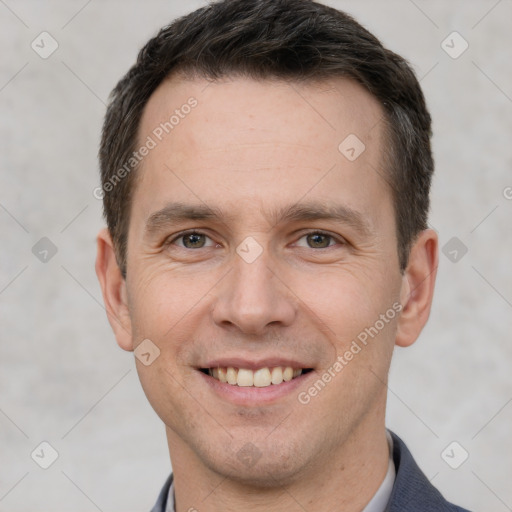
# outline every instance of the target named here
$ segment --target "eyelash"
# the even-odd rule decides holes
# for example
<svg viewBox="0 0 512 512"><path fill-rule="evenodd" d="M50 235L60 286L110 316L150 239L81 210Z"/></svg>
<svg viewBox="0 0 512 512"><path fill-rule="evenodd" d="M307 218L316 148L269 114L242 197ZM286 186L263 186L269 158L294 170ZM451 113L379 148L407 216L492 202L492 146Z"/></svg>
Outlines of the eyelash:
<svg viewBox="0 0 512 512"><path fill-rule="evenodd" d="M346 245L348 243L343 240L327 232L319 230L312 230L302 234L299 240L304 237L310 235L321 235L329 238L337 242L342 245ZM173 244L175 241L188 235L203 235L210 238L207 234L201 231L195 230L188 230L178 234L172 238L165 241L164 244L166 247ZM329 249L335 246L329 246L321 249ZM195 250L184 247L180 247L182 249ZM201 247L197 249L203 249L209 247Z"/></svg>

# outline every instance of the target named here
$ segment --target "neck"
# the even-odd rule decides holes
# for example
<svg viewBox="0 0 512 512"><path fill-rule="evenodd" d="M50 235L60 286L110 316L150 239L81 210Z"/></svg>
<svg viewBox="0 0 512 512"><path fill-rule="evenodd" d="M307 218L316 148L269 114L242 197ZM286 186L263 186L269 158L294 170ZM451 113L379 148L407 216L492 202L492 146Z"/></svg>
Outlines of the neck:
<svg viewBox="0 0 512 512"><path fill-rule="evenodd" d="M388 466L389 454L384 421L384 407L377 414L362 421L357 428L327 456L320 457L284 485L276 480L276 485L264 488L252 486L229 478L207 467L188 446L174 432L167 428L167 434L174 476L174 485L176 500L176 512L198 511L203 512L231 511L268 512L287 510L287 512L300 512L313 509L317 512L340 510L347 512L360 512L366 506L378 489L386 474Z"/></svg>

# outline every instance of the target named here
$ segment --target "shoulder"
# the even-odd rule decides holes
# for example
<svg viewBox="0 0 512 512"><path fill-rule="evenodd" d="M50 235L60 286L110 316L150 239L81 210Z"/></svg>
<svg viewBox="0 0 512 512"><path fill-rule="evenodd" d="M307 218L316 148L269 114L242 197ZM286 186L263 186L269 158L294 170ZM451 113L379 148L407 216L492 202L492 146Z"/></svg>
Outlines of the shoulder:
<svg viewBox="0 0 512 512"><path fill-rule="evenodd" d="M166 512L167 500L170 487L173 481L173 474L172 471L167 478L161 490L157 500L150 512Z"/></svg>
<svg viewBox="0 0 512 512"><path fill-rule="evenodd" d="M405 510L413 510L416 512L471 512L466 509L457 506L446 501L442 495L430 482L418 466L407 447L400 437L390 431L393 441L393 458L396 470L396 477L390 500L385 512L397 512Z"/></svg>

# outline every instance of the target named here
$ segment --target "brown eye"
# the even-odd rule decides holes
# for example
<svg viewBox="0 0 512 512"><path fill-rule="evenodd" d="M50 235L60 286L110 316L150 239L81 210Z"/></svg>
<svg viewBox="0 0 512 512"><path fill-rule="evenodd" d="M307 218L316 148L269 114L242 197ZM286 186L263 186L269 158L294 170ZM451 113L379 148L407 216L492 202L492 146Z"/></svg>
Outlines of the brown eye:
<svg viewBox="0 0 512 512"><path fill-rule="evenodd" d="M307 248L320 249L325 249L331 247L337 243L342 244L341 240L337 240L334 236L324 232L314 231L306 234L302 236L300 240L304 239L306 240ZM304 247L304 245L298 244Z"/></svg>
<svg viewBox="0 0 512 512"><path fill-rule="evenodd" d="M166 245L176 245L181 248L190 249L198 249L206 247L213 246L213 241L207 246L207 240L212 240L205 234L200 232L194 231L190 231L188 232L182 233L176 236L172 239L167 242ZM178 243L179 240L182 243Z"/></svg>
<svg viewBox="0 0 512 512"><path fill-rule="evenodd" d="M205 235L198 233L190 233L181 237L183 240L184 246L188 248L200 248L204 246L205 241L204 239Z"/></svg>
<svg viewBox="0 0 512 512"><path fill-rule="evenodd" d="M307 236L308 244L313 248L325 248L329 246L329 242L333 238L328 235L319 233L312 233L314 234L305 235Z"/></svg>

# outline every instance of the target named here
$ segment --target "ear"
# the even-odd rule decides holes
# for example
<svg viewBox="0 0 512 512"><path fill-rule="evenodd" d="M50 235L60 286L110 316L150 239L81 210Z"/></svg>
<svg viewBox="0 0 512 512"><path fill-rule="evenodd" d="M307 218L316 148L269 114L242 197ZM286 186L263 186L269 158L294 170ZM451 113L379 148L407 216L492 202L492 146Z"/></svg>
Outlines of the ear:
<svg viewBox="0 0 512 512"><path fill-rule="evenodd" d="M133 351L132 331L127 298L126 282L122 275L115 256L114 246L108 229L104 228L97 234L97 255L95 267L96 273L101 286L103 298L105 305L108 319L116 337L117 342L120 347L127 351Z"/></svg>
<svg viewBox="0 0 512 512"><path fill-rule="evenodd" d="M404 347L410 346L415 342L427 321L430 313L438 264L438 238L436 232L431 229L426 229L419 234L411 249L408 264L403 276L400 299L403 308L399 319L397 328L396 345Z"/></svg>

